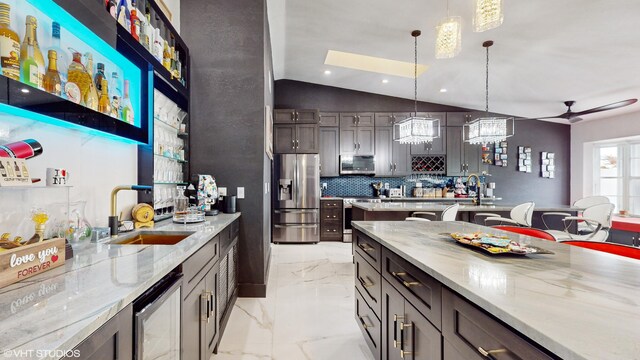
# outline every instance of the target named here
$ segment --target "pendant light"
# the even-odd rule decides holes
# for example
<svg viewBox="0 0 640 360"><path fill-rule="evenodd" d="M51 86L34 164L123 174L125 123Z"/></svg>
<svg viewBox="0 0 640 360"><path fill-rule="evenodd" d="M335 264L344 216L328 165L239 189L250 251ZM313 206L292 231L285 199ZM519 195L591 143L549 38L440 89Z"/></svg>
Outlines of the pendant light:
<svg viewBox="0 0 640 360"><path fill-rule="evenodd" d="M483 32L500 26L503 22L504 18L502 0L476 0L475 14L473 19L474 29L475 32Z"/></svg>
<svg viewBox="0 0 640 360"><path fill-rule="evenodd" d="M465 141L471 144L480 144L485 145L504 141L509 137L514 135L514 118L500 117L491 116L489 113L489 48L493 45L493 41L485 41L482 45L486 50L486 84L485 88L486 92L486 105L485 109L486 113L485 117L480 117L464 125L464 135Z"/></svg>
<svg viewBox="0 0 640 360"><path fill-rule="evenodd" d="M461 50L462 19L458 16L449 16L449 1L447 0L447 16L436 26L436 32L435 55L436 59L446 59L455 57Z"/></svg>
<svg viewBox="0 0 640 360"><path fill-rule="evenodd" d="M429 117L419 117L417 110L417 39L421 34L421 30L414 30L411 34L414 38L414 57L415 61L414 68L414 115L400 121L394 125L394 140L404 144L417 144L430 143L436 138L440 138L440 120Z"/></svg>

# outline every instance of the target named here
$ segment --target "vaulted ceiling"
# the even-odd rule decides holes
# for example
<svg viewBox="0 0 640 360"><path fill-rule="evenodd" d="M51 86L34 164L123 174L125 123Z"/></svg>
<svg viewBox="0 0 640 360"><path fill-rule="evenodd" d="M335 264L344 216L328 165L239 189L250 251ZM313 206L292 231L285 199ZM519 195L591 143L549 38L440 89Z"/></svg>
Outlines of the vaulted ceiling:
<svg viewBox="0 0 640 360"><path fill-rule="evenodd" d="M495 40L490 55L490 111L528 117L560 114L565 111L563 100L577 100L574 112L630 98L640 98L640 35L638 24L640 0L561 0L504 0L505 18L502 26L482 33L473 33L471 21L474 7L474 0L449 0L449 13L464 17L462 51L454 59L436 60L434 56L435 26L446 14L446 0L268 0L275 79L290 79L413 99L413 79L391 76L324 65L327 50L336 50L408 62L413 62L413 39L410 35L411 30L422 29L418 45L419 62L430 67L418 80L420 100L477 109L484 109L485 89L485 51L481 45L484 40ZM640 103L625 108L586 117L587 120L640 110ZM441 93L440 88L447 88L447 93ZM325 75L325 70L331 70L331 75Z"/></svg>

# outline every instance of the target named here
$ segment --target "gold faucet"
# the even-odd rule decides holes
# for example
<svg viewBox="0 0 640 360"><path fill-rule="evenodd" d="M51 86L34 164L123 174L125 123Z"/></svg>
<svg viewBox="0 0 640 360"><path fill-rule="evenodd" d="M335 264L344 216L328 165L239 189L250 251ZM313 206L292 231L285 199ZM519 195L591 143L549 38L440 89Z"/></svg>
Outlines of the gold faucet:
<svg viewBox="0 0 640 360"><path fill-rule="evenodd" d="M469 183L471 179L475 177L476 181L477 179L476 186L476 190L477 188L476 194L476 198L473 202L477 205L481 205L481 183L479 175L473 173L468 176L467 181L467 188L469 188Z"/></svg>
<svg viewBox="0 0 640 360"><path fill-rule="evenodd" d="M153 190L153 186L141 185L121 185L116 187L111 191L110 214L108 222L111 232L111 236L114 237L118 235L118 230L120 222L117 213L117 195L119 191L124 190L145 191L149 191Z"/></svg>

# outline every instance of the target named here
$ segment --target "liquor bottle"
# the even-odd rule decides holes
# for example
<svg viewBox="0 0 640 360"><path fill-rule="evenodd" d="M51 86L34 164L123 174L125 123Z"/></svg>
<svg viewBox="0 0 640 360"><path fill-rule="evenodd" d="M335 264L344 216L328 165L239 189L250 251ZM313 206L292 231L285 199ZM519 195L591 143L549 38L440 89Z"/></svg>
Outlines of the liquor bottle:
<svg viewBox="0 0 640 360"><path fill-rule="evenodd" d="M47 71L44 76L43 80L43 84L44 90L48 92L56 95L61 96L62 90L61 79L58 71L57 58L57 54L55 50L49 50L48 55L49 65Z"/></svg>
<svg viewBox="0 0 640 360"><path fill-rule="evenodd" d="M118 10L117 4L115 0L105 0L105 5L107 10L111 15L114 19L117 19L117 8Z"/></svg>
<svg viewBox="0 0 640 360"><path fill-rule="evenodd" d="M176 78L180 80L182 80L182 66L179 55L179 51L176 51L175 59L176 65Z"/></svg>
<svg viewBox="0 0 640 360"><path fill-rule="evenodd" d="M14 171L12 166L11 166L10 162L7 162L7 168L6 166L8 177L12 178L16 177L16 175Z"/></svg>
<svg viewBox="0 0 640 360"><path fill-rule="evenodd" d="M103 79L107 79L105 75L104 68L104 64L102 63L98 63L97 66L97 70L96 74L94 78L94 81L98 95L100 98L102 95L102 81Z"/></svg>
<svg viewBox="0 0 640 360"><path fill-rule="evenodd" d="M129 81L124 79L124 96L122 100L122 120L130 124L134 124L134 113L132 105L130 101L129 94Z"/></svg>
<svg viewBox="0 0 640 360"><path fill-rule="evenodd" d="M24 178L25 176L25 178L29 176L29 174L25 164L22 164L22 174Z"/></svg>
<svg viewBox="0 0 640 360"><path fill-rule="evenodd" d="M102 90L101 95L99 101L98 111L104 114L110 115L111 113L111 105L108 93L108 82L106 78L101 79L101 88Z"/></svg>
<svg viewBox="0 0 640 360"><path fill-rule="evenodd" d="M29 159L42 154L43 152L43 148L41 144L37 141L33 139L26 139L21 141L20 141L3 145L0 145L0 158L12 158Z"/></svg>
<svg viewBox="0 0 640 360"><path fill-rule="evenodd" d="M168 41L165 40L164 43L162 63L165 68L169 71L171 70L171 56Z"/></svg>
<svg viewBox="0 0 640 360"><path fill-rule="evenodd" d="M7 177L7 173L6 169L2 163L2 161L0 161L0 176L5 177Z"/></svg>
<svg viewBox="0 0 640 360"><path fill-rule="evenodd" d="M176 71L175 52L175 48L172 46L170 49L170 71L172 78L176 78Z"/></svg>
<svg viewBox="0 0 640 360"><path fill-rule="evenodd" d="M91 80L89 86L89 91L85 100L85 105L94 111L98 109L99 98L97 89L95 84L93 81L93 58L91 53L86 53L85 56L87 59L85 66L87 72Z"/></svg>
<svg viewBox="0 0 640 360"><path fill-rule="evenodd" d="M14 80L20 80L20 61L19 57L20 51L20 41L17 33L10 28L10 5L5 3L0 3L0 63L2 74Z"/></svg>
<svg viewBox="0 0 640 360"><path fill-rule="evenodd" d="M136 41L140 42L140 30L141 24L140 19L137 14L139 14L138 13L135 2L132 2L132 7L130 13L130 27L131 25L130 32L131 34Z"/></svg>
<svg viewBox="0 0 640 360"><path fill-rule="evenodd" d="M58 73L60 77L61 85L61 89L64 90L67 82L67 75L65 71L68 69L70 63L69 61L70 57L67 51L61 47L61 29L60 24L54 21L52 24L52 42L53 46L49 49L55 51L57 56L57 65ZM62 91L63 96L65 91Z"/></svg>
<svg viewBox="0 0 640 360"><path fill-rule="evenodd" d="M73 52L73 60L69 67L67 75L68 75L68 82L76 85L80 90L80 104L86 105L85 101L88 96L93 80L86 70L85 66L81 62L82 55L78 52Z"/></svg>
<svg viewBox="0 0 640 360"><path fill-rule="evenodd" d="M122 92L122 88L120 80L117 72L113 72L112 75L109 86L112 97L111 108L111 116L116 118L121 119Z"/></svg>
<svg viewBox="0 0 640 360"><path fill-rule="evenodd" d="M22 82L35 87L42 88L42 82L45 71L45 64L44 59L38 45L36 33L37 25L37 19L29 14L26 19L26 27L25 36L22 44L20 53L21 63L21 78Z"/></svg>
<svg viewBox="0 0 640 360"><path fill-rule="evenodd" d="M120 0L118 4L118 8L117 21L128 31L130 31L131 27L130 21L131 17L131 15L129 7L127 0Z"/></svg>
<svg viewBox="0 0 640 360"><path fill-rule="evenodd" d="M20 168L17 163L17 162L14 161L14 167L15 177L22 177Z"/></svg>
<svg viewBox="0 0 640 360"><path fill-rule="evenodd" d="M162 62L163 56L163 47L164 41L161 36L160 33L160 29L156 28L154 32L154 41L153 54L156 59L160 62Z"/></svg>
<svg viewBox="0 0 640 360"><path fill-rule="evenodd" d="M148 30L149 26L147 22L148 20L147 16L141 18L140 25L140 37L139 41L147 51L150 51L150 38Z"/></svg>

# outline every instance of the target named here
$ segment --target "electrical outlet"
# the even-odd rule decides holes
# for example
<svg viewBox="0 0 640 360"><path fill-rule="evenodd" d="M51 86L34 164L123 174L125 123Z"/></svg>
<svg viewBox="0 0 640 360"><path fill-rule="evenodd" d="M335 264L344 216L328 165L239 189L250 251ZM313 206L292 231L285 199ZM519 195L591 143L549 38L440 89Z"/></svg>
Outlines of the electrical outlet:
<svg viewBox="0 0 640 360"><path fill-rule="evenodd" d="M389 183L384 183L384 188L385 190L389 190Z"/></svg>
<svg viewBox="0 0 640 360"><path fill-rule="evenodd" d="M328 187L327 183L322 183L322 185L321 189L323 190L327 190Z"/></svg>
<svg viewBox="0 0 640 360"><path fill-rule="evenodd" d="M227 194L227 188L225 187L220 187L218 188L219 196L226 196Z"/></svg>
<svg viewBox="0 0 640 360"><path fill-rule="evenodd" d="M243 187L238 187L237 190L237 198L240 199L244 199L245 197L245 188Z"/></svg>

